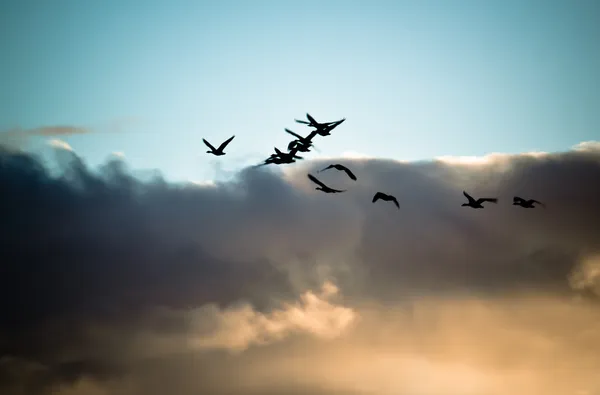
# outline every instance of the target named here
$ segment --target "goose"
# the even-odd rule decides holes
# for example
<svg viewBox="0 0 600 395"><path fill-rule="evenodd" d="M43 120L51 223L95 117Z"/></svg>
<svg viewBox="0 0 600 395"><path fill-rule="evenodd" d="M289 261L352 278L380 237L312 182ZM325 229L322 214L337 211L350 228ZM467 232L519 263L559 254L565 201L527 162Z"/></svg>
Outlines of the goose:
<svg viewBox="0 0 600 395"><path fill-rule="evenodd" d="M308 125L310 127L314 127L319 135L324 136L330 135L331 130L332 130L339 125L345 121L345 118L337 121L320 123L315 120L311 115L307 113L306 115L309 122L302 120L295 119L295 122Z"/></svg>
<svg viewBox="0 0 600 395"><path fill-rule="evenodd" d="M210 151L205 152L210 153L216 156L220 156L225 155L224 148L234 139L235 135L234 135L221 144L217 149L212 145L205 139L203 137L203 141L210 149Z"/></svg>
<svg viewBox="0 0 600 395"><path fill-rule="evenodd" d="M308 174L308 178L313 182L319 186L314 189L319 190L320 190L326 193L338 193L345 192L345 190L337 190L329 187L324 184L319 180L317 178L310 174Z"/></svg>
<svg viewBox="0 0 600 395"><path fill-rule="evenodd" d="M340 164L332 164L317 172L322 172L329 169L333 168L339 171L344 171L349 177L351 179L355 181L357 180L357 177L346 167Z"/></svg>
<svg viewBox="0 0 600 395"><path fill-rule="evenodd" d="M484 202L498 203L498 198L480 198L476 200L467 193L467 192L463 191L464 196L468 198L468 203L465 203L460 206L466 206L478 209L479 208L483 208L485 207L481 204Z"/></svg>
<svg viewBox="0 0 600 395"><path fill-rule="evenodd" d="M307 137L303 137L300 135L290 130L291 129L284 128L285 132L297 138L294 141L301 143L303 145L308 146L312 146L312 139L316 136L317 132L315 131L311 132Z"/></svg>
<svg viewBox="0 0 600 395"><path fill-rule="evenodd" d="M545 208L545 204L534 199L531 199L527 200L517 196L514 196L513 201L513 205L517 205L522 207L525 208L534 208L536 203L541 206Z"/></svg>
<svg viewBox="0 0 600 395"><path fill-rule="evenodd" d="M397 207L400 210L400 206L395 196L386 194L382 192L377 192L374 196L372 200L372 203L374 203L378 200L389 201L393 202Z"/></svg>

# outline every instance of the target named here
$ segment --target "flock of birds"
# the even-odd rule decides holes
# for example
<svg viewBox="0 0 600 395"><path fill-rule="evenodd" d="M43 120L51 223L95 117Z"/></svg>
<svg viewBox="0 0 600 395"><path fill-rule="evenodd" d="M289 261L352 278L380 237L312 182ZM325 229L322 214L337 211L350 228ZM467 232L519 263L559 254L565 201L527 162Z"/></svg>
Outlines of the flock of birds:
<svg viewBox="0 0 600 395"><path fill-rule="evenodd" d="M308 121L295 119L296 123L304 124L314 129L305 137L285 128L285 132L295 137L288 145L287 152L283 152L275 146L275 152L262 163L256 166L262 166L272 164L288 164L296 162L297 159L304 159L296 154L299 152L306 153L314 146L312 141L317 135L324 136L330 135L332 130L345 121L345 118L337 121L318 123L311 115L307 113L306 116ZM481 198L475 199L465 191L462 192L468 201L460 206L478 209L484 208L483 203L487 202L494 203L498 202L498 198ZM224 150L230 142L234 139L235 135L224 141L217 149L205 139L202 140L210 150L206 152L217 156L221 156L225 155ZM314 189L327 193L339 193L346 192L346 190L340 190L329 187L310 173L306 176L318 186ZM534 199L525 199L514 195L513 204L524 208L535 208L536 204L545 208L544 204ZM379 200L393 203L400 210L400 204L395 196L378 191L373 197L372 204ZM351 180L356 181L357 178L352 171L342 164L331 164L318 172L322 172L330 169L334 169L345 172Z"/></svg>

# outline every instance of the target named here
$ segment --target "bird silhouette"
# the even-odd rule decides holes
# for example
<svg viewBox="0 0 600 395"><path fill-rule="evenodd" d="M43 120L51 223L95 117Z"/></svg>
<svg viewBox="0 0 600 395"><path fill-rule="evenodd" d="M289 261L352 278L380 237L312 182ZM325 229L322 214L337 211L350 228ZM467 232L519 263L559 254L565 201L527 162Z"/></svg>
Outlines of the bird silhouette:
<svg viewBox="0 0 600 395"><path fill-rule="evenodd" d="M372 203L374 203L378 200L389 201L393 202L397 207L400 210L400 206L395 196L386 194L382 192L377 192L374 196L372 200Z"/></svg>
<svg viewBox="0 0 600 395"><path fill-rule="evenodd" d="M217 149L212 145L207 140L203 138L203 142L210 148L210 151L205 152L210 153L216 156L220 156L225 155L224 148L234 139L235 135L234 135L221 144Z"/></svg>
<svg viewBox="0 0 600 395"><path fill-rule="evenodd" d="M498 203L498 198L480 198L476 200L467 193L467 192L463 191L464 196L468 198L468 203L465 203L460 206L466 206L474 208L483 208L485 207L481 204L484 202Z"/></svg>
<svg viewBox="0 0 600 395"><path fill-rule="evenodd" d="M357 177L346 167L340 164L332 164L317 172L322 172L329 169L333 168L339 171L344 171L349 177L351 179L355 181L357 180Z"/></svg>
<svg viewBox="0 0 600 395"><path fill-rule="evenodd" d="M330 135L330 132L336 127L345 121L345 118L337 121L320 123L315 120L311 115L307 113L306 115L308 120L308 123L307 121L295 119L295 122L308 125L310 127L315 127L315 132L322 136Z"/></svg>
<svg viewBox="0 0 600 395"><path fill-rule="evenodd" d="M285 160L291 159L293 163L293 159L303 159L303 158L297 155L298 150L296 147L291 149L286 153L283 152L276 147L274 147L274 149L276 153L271 155L271 157L278 157L284 160Z"/></svg>
<svg viewBox="0 0 600 395"><path fill-rule="evenodd" d="M535 204L537 204L545 208L545 204L534 199L531 199L527 200L517 196L514 196L513 201L513 205L517 205L522 207L525 208L535 208Z"/></svg>
<svg viewBox="0 0 600 395"><path fill-rule="evenodd" d="M339 190L331 188L326 185L319 180L317 178L310 174L308 174L308 178L313 182L320 186L315 188L316 190L320 190L326 193L338 193L345 192L345 190Z"/></svg>
<svg viewBox="0 0 600 395"><path fill-rule="evenodd" d="M297 138L291 141L288 146L288 150L294 149L292 148L297 147L299 152L309 152L309 148L314 146L311 140L316 136L317 132L315 131L311 132L307 137L303 137L300 135L294 132L289 129L285 128L286 133L290 134Z"/></svg>

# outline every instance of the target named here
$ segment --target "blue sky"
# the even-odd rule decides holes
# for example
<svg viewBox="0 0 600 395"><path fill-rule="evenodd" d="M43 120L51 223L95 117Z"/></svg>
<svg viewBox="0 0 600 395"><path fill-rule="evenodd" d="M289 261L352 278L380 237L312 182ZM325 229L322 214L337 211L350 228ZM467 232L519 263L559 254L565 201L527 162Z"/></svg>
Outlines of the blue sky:
<svg viewBox="0 0 600 395"><path fill-rule="evenodd" d="M0 130L66 125L94 128L95 133L61 137L92 164L101 164L113 151L122 151L133 168L159 168L168 178L201 180L214 177L216 163L228 171L258 161L289 141L283 127L306 134L306 129L292 120L309 112L319 120L329 121L344 117L348 120L329 136L316 141L323 155L332 156L348 151L404 160L424 159L444 155L481 155L489 152L558 151L600 136L600 22L600 1L528 1L237 1L62 1L4 0L0 7ZM205 153L202 136L217 144L235 133L228 155L218 159Z"/></svg>

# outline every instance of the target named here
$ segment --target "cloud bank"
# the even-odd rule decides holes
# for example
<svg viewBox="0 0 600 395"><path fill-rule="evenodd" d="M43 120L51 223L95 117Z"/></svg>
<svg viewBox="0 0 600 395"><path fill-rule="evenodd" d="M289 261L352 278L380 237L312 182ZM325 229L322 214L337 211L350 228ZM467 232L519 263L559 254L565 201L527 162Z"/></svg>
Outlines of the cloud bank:
<svg viewBox="0 0 600 395"><path fill-rule="evenodd" d="M484 158L448 158L410 163L361 157L338 159L358 175L357 183L334 171L319 173L319 178L332 187L349 190L341 195L327 195L316 191L305 175L330 163L330 159L296 164L285 169L245 168L231 182L210 184L170 184L158 177L148 182L134 178L121 157L114 156L100 169L90 169L74 151L56 150L63 175L54 178L34 156L0 147L0 262L0 392L4 394L240 394L507 394L593 394L600 390L600 320L600 257L600 145L586 142L568 152L513 155L494 154ZM497 195L500 203L479 211L461 207L464 189L474 196ZM542 200L548 208L529 210L511 206L513 195ZM402 210L384 202L370 203L376 190L396 195Z"/></svg>

